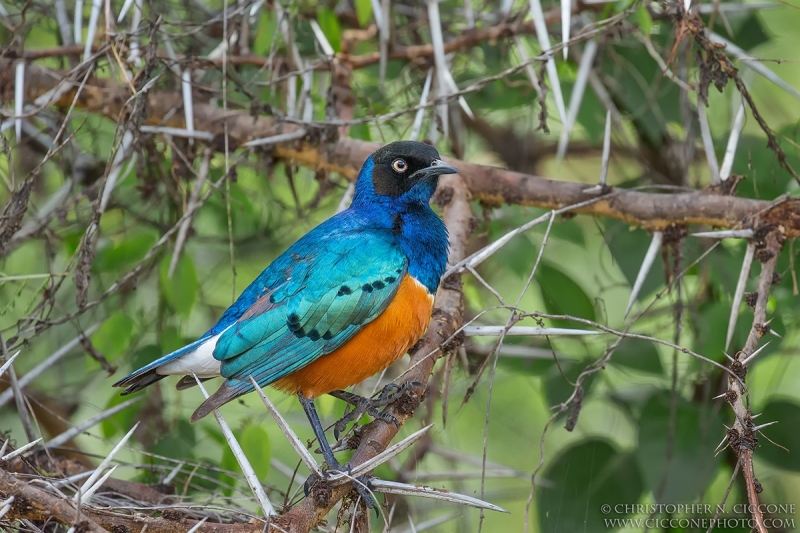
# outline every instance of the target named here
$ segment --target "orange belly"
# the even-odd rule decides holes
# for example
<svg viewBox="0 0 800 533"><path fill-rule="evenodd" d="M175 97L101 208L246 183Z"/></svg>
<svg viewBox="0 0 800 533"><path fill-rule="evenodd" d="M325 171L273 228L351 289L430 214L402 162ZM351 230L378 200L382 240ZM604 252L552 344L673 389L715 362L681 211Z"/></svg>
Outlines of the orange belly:
<svg viewBox="0 0 800 533"><path fill-rule="evenodd" d="M391 303L376 319L369 323L344 345L333 352L322 356L310 364L275 382L273 386L287 392L300 393L309 398L314 398L332 391L347 388L383 370L403 355L424 333L430 320L433 304L433 297L429 295L425 287L411 277L406 275Z"/></svg>

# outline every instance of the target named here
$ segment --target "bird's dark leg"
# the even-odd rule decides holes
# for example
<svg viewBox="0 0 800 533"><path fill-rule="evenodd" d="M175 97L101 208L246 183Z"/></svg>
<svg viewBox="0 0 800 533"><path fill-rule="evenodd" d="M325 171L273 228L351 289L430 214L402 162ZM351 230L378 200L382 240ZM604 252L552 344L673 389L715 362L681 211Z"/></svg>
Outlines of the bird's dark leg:
<svg viewBox="0 0 800 533"><path fill-rule="evenodd" d="M298 398L311 425L316 438L319 443L324 459L330 469L338 469L342 466L336 459L331 448L326 439L325 434L316 410L313 400L298 393Z"/></svg>
<svg viewBox="0 0 800 533"><path fill-rule="evenodd" d="M319 443L325 462L328 466L328 471L350 472L349 463L343 467L336 459L330 446L325 436L323 428L318 416L313 400L298 393L298 398L311 425L316 438ZM367 506L371 509L377 510L377 505L369 493L369 476L359 476L354 483L355 488ZM304 491L307 497L310 488L316 476L312 475L306 480Z"/></svg>
<svg viewBox="0 0 800 533"><path fill-rule="evenodd" d="M334 436L338 441L340 435L345 429L347 424L359 418L366 413L374 418L379 419L387 423L392 423L399 427L399 421L392 415L378 409L392 403L399 398L407 391L416 388L425 388L423 384L418 382L405 382L401 385L391 383L384 387L377 397L367 398L343 390L333 391L329 394L354 406L354 410L347 413L334 425Z"/></svg>

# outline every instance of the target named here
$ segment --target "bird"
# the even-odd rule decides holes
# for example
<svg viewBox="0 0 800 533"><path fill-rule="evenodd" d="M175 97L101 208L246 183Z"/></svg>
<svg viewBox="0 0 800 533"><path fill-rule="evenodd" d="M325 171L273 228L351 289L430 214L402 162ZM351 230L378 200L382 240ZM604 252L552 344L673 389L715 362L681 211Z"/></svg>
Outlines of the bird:
<svg viewBox="0 0 800 533"><path fill-rule="evenodd" d="M168 376L179 375L178 390L190 387L199 381L221 376L225 382L190 415L193 423L228 402L254 390L253 382L297 395L314 432L329 470L341 468L326 440L313 400L329 393L355 396L343 390L380 372L402 356L423 336L431 317L435 293L447 265L448 237L446 226L429 204L441 175L459 172L455 167L443 161L434 146L414 141L396 141L383 146L368 157L357 176L351 205L305 234L267 267L199 339L140 368L113 385L124 388L123 395L134 393Z"/></svg>

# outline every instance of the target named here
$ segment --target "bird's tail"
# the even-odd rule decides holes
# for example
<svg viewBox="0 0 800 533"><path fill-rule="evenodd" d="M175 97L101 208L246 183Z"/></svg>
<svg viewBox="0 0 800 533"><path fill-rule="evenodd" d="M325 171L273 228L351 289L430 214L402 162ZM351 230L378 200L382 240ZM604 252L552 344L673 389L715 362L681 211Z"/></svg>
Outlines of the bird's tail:
<svg viewBox="0 0 800 533"><path fill-rule="evenodd" d="M139 391L168 376L157 373L158 368L187 354L193 351L208 339L204 337L196 341L158 359L147 365L135 371L112 385L115 387L127 387L121 394L126 395Z"/></svg>
<svg viewBox="0 0 800 533"><path fill-rule="evenodd" d="M238 397L254 390L252 382L233 379L227 379L219 388L216 392L209 397L195 410L190 419L192 423L196 422L224 404Z"/></svg>

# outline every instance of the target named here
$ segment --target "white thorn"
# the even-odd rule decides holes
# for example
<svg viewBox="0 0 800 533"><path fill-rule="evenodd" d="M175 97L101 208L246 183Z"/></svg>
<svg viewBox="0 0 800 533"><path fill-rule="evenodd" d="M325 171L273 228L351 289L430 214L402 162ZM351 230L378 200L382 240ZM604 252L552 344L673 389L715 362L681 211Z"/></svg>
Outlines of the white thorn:
<svg viewBox="0 0 800 533"><path fill-rule="evenodd" d="M178 474L185 464L185 462L181 461L173 468L167 476L163 478L164 479L160 482L164 485L168 485Z"/></svg>
<svg viewBox="0 0 800 533"><path fill-rule="evenodd" d="M36 378L75 348L80 342L84 336L88 337L95 332L102 322L90 326L85 330L84 334L74 338L60 348L41 363L21 377L18 382L19 388L22 389L28 385ZM0 408L13 398L13 390L9 389L0 394ZM0 371L1 376L5 369L5 365Z"/></svg>
<svg viewBox="0 0 800 533"><path fill-rule="evenodd" d="M766 342L766 343L756 350L750 355L741 361L742 365L746 365L752 360L765 348L769 345L771 341Z"/></svg>
<svg viewBox="0 0 800 533"><path fill-rule="evenodd" d="M258 500L265 516L276 515L276 512L250 463L233 433L230 427L224 419L218 409L214 409L213 413L223 433L224 437L236 459L249 485L251 490ZM209 399L209 394L200 380L195 374L195 379L199 388L206 399Z"/></svg>
<svg viewBox="0 0 800 533"><path fill-rule="evenodd" d="M11 495L7 500L0 502L3 505L0 508L0 520L4 517L11 508L12 504L15 500L15 496Z"/></svg>
<svg viewBox="0 0 800 533"><path fill-rule="evenodd" d="M120 449L125 445L139 425L139 421L134 425L103 460L93 473L83 484L80 490L73 499L73 501L79 501L80 494L83 493L89 494L92 486L111 462ZM84 503L88 502L88 499L84 499Z"/></svg>
<svg viewBox="0 0 800 533"><path fill-rule="evenodd" d="M780 421L777 420L770 422L757 426L752 427L752 431L759 431L764 428L778 423Z"/></svg>
<svg viewBox="0 0 800 533"><path fill-rule="evenodd" d="M432 426L432 424L422 428L413 434L383 451L372 458L356 466L349 472L341 472L334 473L327 478L333 485L337 485L352 479L356 478L362 474L374 469L400 453L412 445L426 434Z"/></svg>
<svg viewBox="0 0 800 533"><path fill-rule="evenodd" d="M445 56L442 28L438 3L438 0L428 0L427 4L429 24L431 35L432 46L434 51L434 63L436 68L437 80L437 99L441 100L436 106L438 113L442 120L442 127L446 138L449 130L448 111L448 106L445 99L450 92L447 78L445 73L448 69Z"/></svg>
<svg viewBox="0 0 800 533"><path fill-rule="evenodd" d="M529 0L530 12L532 17L541 49L542 54L547 54L551 49L545 20L541 5L540 0ZM566 124L567 120L565 106L557 71L554 60L551 55L547 58L546 69L551 85L551 90L553 94L562 124Z"/></svg>
<svg viewBox="0 0 800 533"><path fill-rule="evenodd" d="M426 107L420 107L417 111L415 117L409 139L413 141L418 141ZM427 74L420 99L419 105L422 106L427 102L431 85L433 72L433 68L429 68Z"/></svg>
<svg viewBox="0 0 800 533"><path fill-rule="evenodd" d="M731 172L737 146L740 137L745 110L744 100L738 108L734 119L734 123L729 137L719 175L721 181L727 180Z"/></svg>
<svg viewBox="0 0 800 533"><path fill-rule="evenodd" d="M726 336L725 349L727 351L730 345L736 324L739 312L739 308L742 301L747 281L754 256L755 250L755 243L749 242L747 246L742 266L734 294L731 311L728 323L728 328Z"/></svg>
<svg viewBox="0 0 800 533"><path fill-rule="evenodd" d="M16 358L21 352L21 350L18 350L15 354L10 357L0 368L0 376L2 376L5 372L12 364L13 362Z"/></svg>
<svg viewBox="0 0 800 533"><path fill-rule="evenodd" d="M568 57L568 41L570 40L571 20L571 0L561 0L561 11L563 54L564 61L566 61Z"/></svg>
<svg viewBox="0 0 800 533"><path fill-rule="evenodd" d="M250 380L258 393L262 401L277 424L291 445L300 457L304 464L308 467L310 471L321 476L319 466L311 454L274 405L269 399L255 380L250 375Z"/></svg>
<svg viewBox="0 0 800 533"><path fill-rule="evenodd" d="M125 131L120 144L115 155L114 161L103 188L99 209L99 213L104 213L110 200L112 193L116 186L123 167L125 157L133 142L133 134L129 131ZM136 161L136 153L132 153L129 160L127 170L123 176L123 179L128 176L133 165Z"/></svg>
<svg viewBox="0 0 800 533"><path fill-rule="evenodd" d="M119 465L115 465L107 471L99 480L83 492L83 487L74 497L74 501L79 505L85 504L89 503L95 493L113 473ZM99 468L94 472L100 472Z"/></svg>
<svg viewBox="0 0 800 533"><path fill-rule="evenodd" d="M74 28L74 40L75 44L80 44L82 41L83 3L83 0L76 0L75 4L74 19L73 30Z"/></svg>
<svg viewBox="0 0 800 533"><path fill-rule="evenodd" d="M15 113L14 123L17 142L20 141L22 133L22 116L23 112L25 91L24 92L25 70L25 61L20 61L16 64L15 75Z"/></svg>
<svg viewBox="0 0 800 533"><path fill-rule="evenodd" d="M83 62L86 63L91 56L92 46L96 33L101 9L103 4L103 0L93 0L90 15L89 24L87 27L87 37L84 50Z"/></svg>
<svg viewBox="0 0 800 533"><path fill-rule="evenodd" d="M194 133L193 95L192 97L191 74L191 69L187 68L181 72L181 81L186 129L190 132Z"/></svg>
<svg viewBox="0 0 800 533"><path fill-rule="evenodd" d="M319 25L316 20L312 18L309 21L313 32L322 49L323 53L328 60L332 59L335 55L335 52L327 38Z"/></svg>
<svg viewBox="0 0 800 533"><path fill-rule="evenodd" d="M608 171L610 160L611 129L611 111L607 110L606 115L606 119L604 131L604 137L601 167L601 172L599 182L600 187L604 188L606 184Z"/></svg>
<svg viewBox="0 0 800 533"><path fill-rule="evenodd" d="M115 406L78 425L73 427L50 440L44 446L48 448L54 448L60 446L74 437L120 411L141 400L143 396L133 398Z"/></svg>
<svg viewBox="0 0 800 533"><path fill-rule="evenodd" d="M547 328L523 326L513 326L509 328L502 326L467 326L462 329L463 334L468 337L477 336L498 336L502 335L509 336L573 336L596 335L604 334L603 332L578 329L556 328Z"/></svg>
<svg viewBox="0 0 800 533"><path fill-rule="evenodd" d="M209 517L205 516L191 528L186 532L189 533L196 533L203 524L207 521L208 518Z"/></svg>
<svg viewBox="0 0 800 533"><path fill-rule="evenodd" d="M30 449L37 445L38 443L42 441L41 437L8 454L0 458L1 461L9 461L14 458L26 452Z"/></svg>
<svg viewBox="0 0 800 533"><path fill-rule="evenodd" d="M245 143L241 146L248 148L259 146L272 145L299 139L304 137L306 134L305 128L297 131L289 133L275 135L267 137L255 139Z"/></svg>
<svg viewBox="0 0 800 533"><path fill-rule="evenodd" d="M520 38L521 37L515 35L514 39L518 52L520 56L521 62L525 64L524 69L530 81L532 86L538 95L541 95L542 91L539 81L532 64L529 61L529 57L523 43Z"/></svg>
<svg viewBox="0 0 800 533"><path fill-rule="evenodd" d="M710 126L706 114L705 107L702 102L698 102L697 107L699 121L701 130L701 135L711 177L711 185L718 185L720 181L720 173L716 156L714 149L713 140L710 130Z"/></svg>
<svg viewBox="0 0 800 533"><path fill-rule="evenodd" d="M419 496L473 507L507 513L505 509L479 499L441 489L437 489L429 487L413 485L378 479L372 479L371 484L374 491L377 492L410 496Z"/></svg>
<svg viewBox="0 0 800 533"><path fill-rule="evenodd" d="M197 139L207 141L212 141L214 138L214 134L207 131L198 131L200 130L190 131L187 129L162 126L158 126L142 125L138 130L145 133L150 133L182 137Z"/></svg>
<svg viewBox="0 0 800 533"><path fill-rule="evenodd" d="M629 313L654 262L663 240L663 232L659 231L655 231L651 242L637 276L623 317L626 319Z"/></svg>
<svg viewBox="0 0 800 533"><path fill-rule="evenodd" d="M592 69L598 46L596 41L592 39L587 42L584 49L584 53L581 59L576 79L570 97L569 108L567 114L567 119L562 128L557 148L557 160L562 160L566 152L570 135L576 121L577 117L583 98L590 71ZM561 0L568 4L570 0Z"/></svg>
<svg viewBox="0 0 800 533"><path fill-rule="evenodd" d="M704 232L699 232L689 235L694 237L711 238L723 239L724 238L743 238L748 239L754 236L753 230L749 229L742 230L727 230Z"/></svg>
<svg viewBox="0 0 800 533"><path fill-rule="evenodd" d="M135 0L125 0L125 2L122 7L119 14L117 19L117 23L121 23L129 10L132 6Z"/></svg>
<svg viewBox="0 0 800 533"><path fill-rule="evenodd" d="M715 453L727 442L728 438L727 433L723 438L722 440L715 449Z"/></svg>

